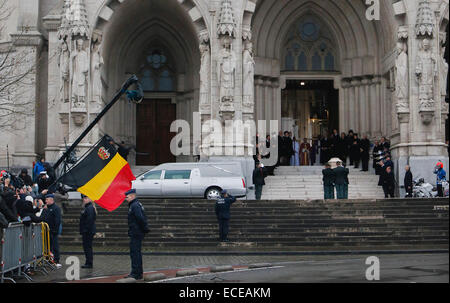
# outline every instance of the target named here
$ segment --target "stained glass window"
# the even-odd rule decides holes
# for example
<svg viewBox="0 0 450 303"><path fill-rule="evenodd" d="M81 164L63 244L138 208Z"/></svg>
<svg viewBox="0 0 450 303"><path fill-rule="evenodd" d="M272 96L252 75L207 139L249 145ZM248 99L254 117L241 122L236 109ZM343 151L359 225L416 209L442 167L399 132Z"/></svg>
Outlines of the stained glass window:
<svg viewBox="0 0 450 303"><path fill-rule="evenodd" d="M166 92L174 90L174 76L168 63L167 57L162 50L158 49L153 49L146 55L145 59L145 63L141 71L142 77L141 81L143 86L144 91L164 91Z"/></svg>

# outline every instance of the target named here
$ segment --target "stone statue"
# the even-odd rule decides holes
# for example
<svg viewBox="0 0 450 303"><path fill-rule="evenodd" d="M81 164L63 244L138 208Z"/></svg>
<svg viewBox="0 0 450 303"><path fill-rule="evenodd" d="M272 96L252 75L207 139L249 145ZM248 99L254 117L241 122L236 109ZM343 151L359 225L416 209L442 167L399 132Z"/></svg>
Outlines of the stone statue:
<svg viewBox="0 0 450 303"><path fill-rule="evenodd" d="M448 68L448 64L445 59L445 49L446 51L445 43L443 43L442 45L441 43L440 64L440 75L439 73L440 79L440 88L442 99L444 99L447 94L447 88Z"/></svg>
<svg viewBox="0 0 450 303"><path fill-rule="evenodd" d="M92 57L92 70L91 74L92 80L92 91L93 101L100 103L101 102L102 92L101 70L103 65L104 65L104 61L102 56L100 52L100 42L99 44L98 42L93 44Z"/></svg>
<svg viewBox="0 0 450 303"><path fill-rule="evenodd" d="M252 54L252 42L247 42L244 49L243 56L243 101L244 107L253 108L254 102L254 69L255 63Z"/></svg>
<svg viewBox="0 0 450 303"><path fill-rule="evenodd" d="M200 44L201 61L200 72L199 70L200 76L200 97L199 104L200 108L204 107L208 105L209 87L210 64L211 59L209 45L205 43Z"/></svg>
<svg viewBox="0 0 450 303"><path fill-rule="evenodd" d="M422 47L418 54L416 70L416 75L419 85L419 100L421 109L426 108L432 108L434 105L433 94L434 88L434 79L437 75L437 66L435 57L432 53L430 49L430 42L426 37L422 42Z"/></svg>
<svg viewBox="0 0 450 303"><path fill-rule="evenodd" d="M222 40L223 46L218 56L218 82L220 86L220 102L222 107L227 107L232 108L233 106L235 83L236 59L234 54L231 48L231 38L228 36L224 36Z"/></svg>
<svg viewBox="0 0 450 303"><path fill-rule="evenodd" d="M72 53L71 60L73 68L72 81L72 100L74 108L85 108L86 87L87 79L89 68L89 60L87 52L84 50L83 46L84 42L83 39L77 39L76 42L76 50Z"/></svg>
<svg viewBox="0 0 450 303"><path fill-rule="evenodd" d="M407 49L406 43L398 42L397 45L397 49L398 55L395 64L395 72L396 70L395 79L395 84L396 94L397 100L404 100L408 98L408 57L406 49Z"/></svg>
<svg viewBox="0 0 450 303"><path fill-rule="evenodd" d="M58 64L60 71L60 98L62 102L69 102L69 91L70 69L70 53L69 48L66 42L62 41L59 55Z"/></svg>

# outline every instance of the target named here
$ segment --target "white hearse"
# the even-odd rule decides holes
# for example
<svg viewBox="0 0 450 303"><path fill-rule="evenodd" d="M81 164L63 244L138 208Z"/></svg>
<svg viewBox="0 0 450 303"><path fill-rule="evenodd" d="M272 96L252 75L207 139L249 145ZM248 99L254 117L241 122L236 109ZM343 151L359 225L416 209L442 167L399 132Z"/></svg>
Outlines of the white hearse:
<svg viewBox="0 0 450 303"><path fill-rule="evenodd" d="M133 181L132 188L136 189L137 195L141 197L160 198L199 198L214 199L220 195L221 190L225 189L232 195L236 197L245 197L247 193L247 189L243 172L240 163L236 162L219 162L215 163L209 162L194 162L192 163L167 163L159 165L137 177L135 181Z"/></svg>

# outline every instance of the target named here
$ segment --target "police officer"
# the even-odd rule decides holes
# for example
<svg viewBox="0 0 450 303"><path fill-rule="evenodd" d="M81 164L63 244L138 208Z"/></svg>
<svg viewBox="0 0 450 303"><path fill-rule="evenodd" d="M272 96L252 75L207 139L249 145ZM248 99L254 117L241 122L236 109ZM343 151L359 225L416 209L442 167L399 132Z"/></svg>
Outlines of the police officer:
<svg viewBox="0 0 450 303"><path fill-rule="evenodd" d="M59 207L55 203L53 194L49 194L45 195L45 204L43 212L41 216L48 225L50 230L50 245L51 251L54 256L54 260L57 268L61 268L62 266L59 261L60 261L60 255L58 237L60 233L60 230L62 222L61 215L61 211Z"/></svg>
<svg viewBox="0 0 450 303"><path fill-rule="evenodd" d="M219 225L219 233L221 242L229 242L228 235L229 226L230 212L230 208L231 204L235 202L236 198L228 194L226 190L222 190L221 195L216 201L215 208L216 217L217 217Z"/></svg>
<svg viewBox="0 0 450 303"><path fill-rule="evenodd" d="M83 248L85 255L85 264L80 268L86 268L88 269L93 268L93 251L92 244L94 236L96 232L96 227L95 223L96 219L96 210L90 198L82 194L83 209L81 213L80 222L80 233L82 237Z"/></svg>
<svg viewBox="0 0 450 303"><path fill-rule="evenodd" d="M125 193L127 202L129 203L128 218L128 226L129 224L128 234L130 238L130 246L131 268L131 272L126 278L133 278L137 280L143 279L143 269L141 249L142 247L142 241L145 235L149 231L147 219L142 204L137 200L136 195L136 189L131 189Z"/></svg>

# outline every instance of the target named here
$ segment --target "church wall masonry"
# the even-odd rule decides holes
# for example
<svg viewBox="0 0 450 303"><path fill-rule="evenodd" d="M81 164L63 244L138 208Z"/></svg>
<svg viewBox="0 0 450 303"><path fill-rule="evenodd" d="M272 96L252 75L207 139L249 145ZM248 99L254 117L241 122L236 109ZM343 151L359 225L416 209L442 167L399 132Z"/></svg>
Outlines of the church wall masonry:
<svg viewBox="0 0 450 303"><path fill-rule="evenodd" d="M282 119L282 92L288 80L303 79L332 80L339 91L339 131L355 130L375 138L386 136L391 138L394 159L398 160L397 169L409 162L428 171L427 163L439 159L449 165L445 141L445 123L448 113L448 105L445 101L448 66L444 56L449 4L447 0L380 1L379 20L367 20L368 5L361 1L306 0L302 1L248 0L178 0L158 1L154 6L148 5L149 13L136 15L136 35L121 33L121 18L132 18L137 13L135 0L34 0L20 2L7 27L9 36L18 33L10 30L26 19L32 31L20 38L17 48L29 48L45 54L46 60L36 60L36 65L41 65L34 76L46 71L47 77L36 82L36 89L28 96L45 108L29 119L38 129L17 133L27 141L10 139L18 137L2 133L0 137L10 141L11 165L22 166L29 164L37 154L44 154L49 161L55 161L64 149L64 138L69 145L102 108L129 74L137 72L139 48L148 47L145 40L156 41L162 37L170 37L171 41L164 44L176 59L174 71L177 86L169 93L149 93L148 97L165 96L177 105L177 118L187 120L193 129L192 112L200 112L202 141L196 141L191 131L191 149L198 148L205 154L243 149L247 152L254 147L245 139L231 139L231 144L210 140L215 128L205 122L213 118L224 127L226 120L252 121L265 119L268 132L269 120L277 120L280 128ZM284 62L292 28L309 19L316 21L333 51L334 65L331 71L311 71L288 70ZM136 140L135 105L122 101L80 145L80 152L93 144L105 132L134 145ZM175 20L159 20L153 10L164 7L177 10ZM184 24L181 36L172 30ZM179 157L178 160L191 160L193 157ZM232 133L226 133L225 138L232 138ZM1 165L5 162L2 148ZM147 29L156 35L145 34Z"/></svg>

